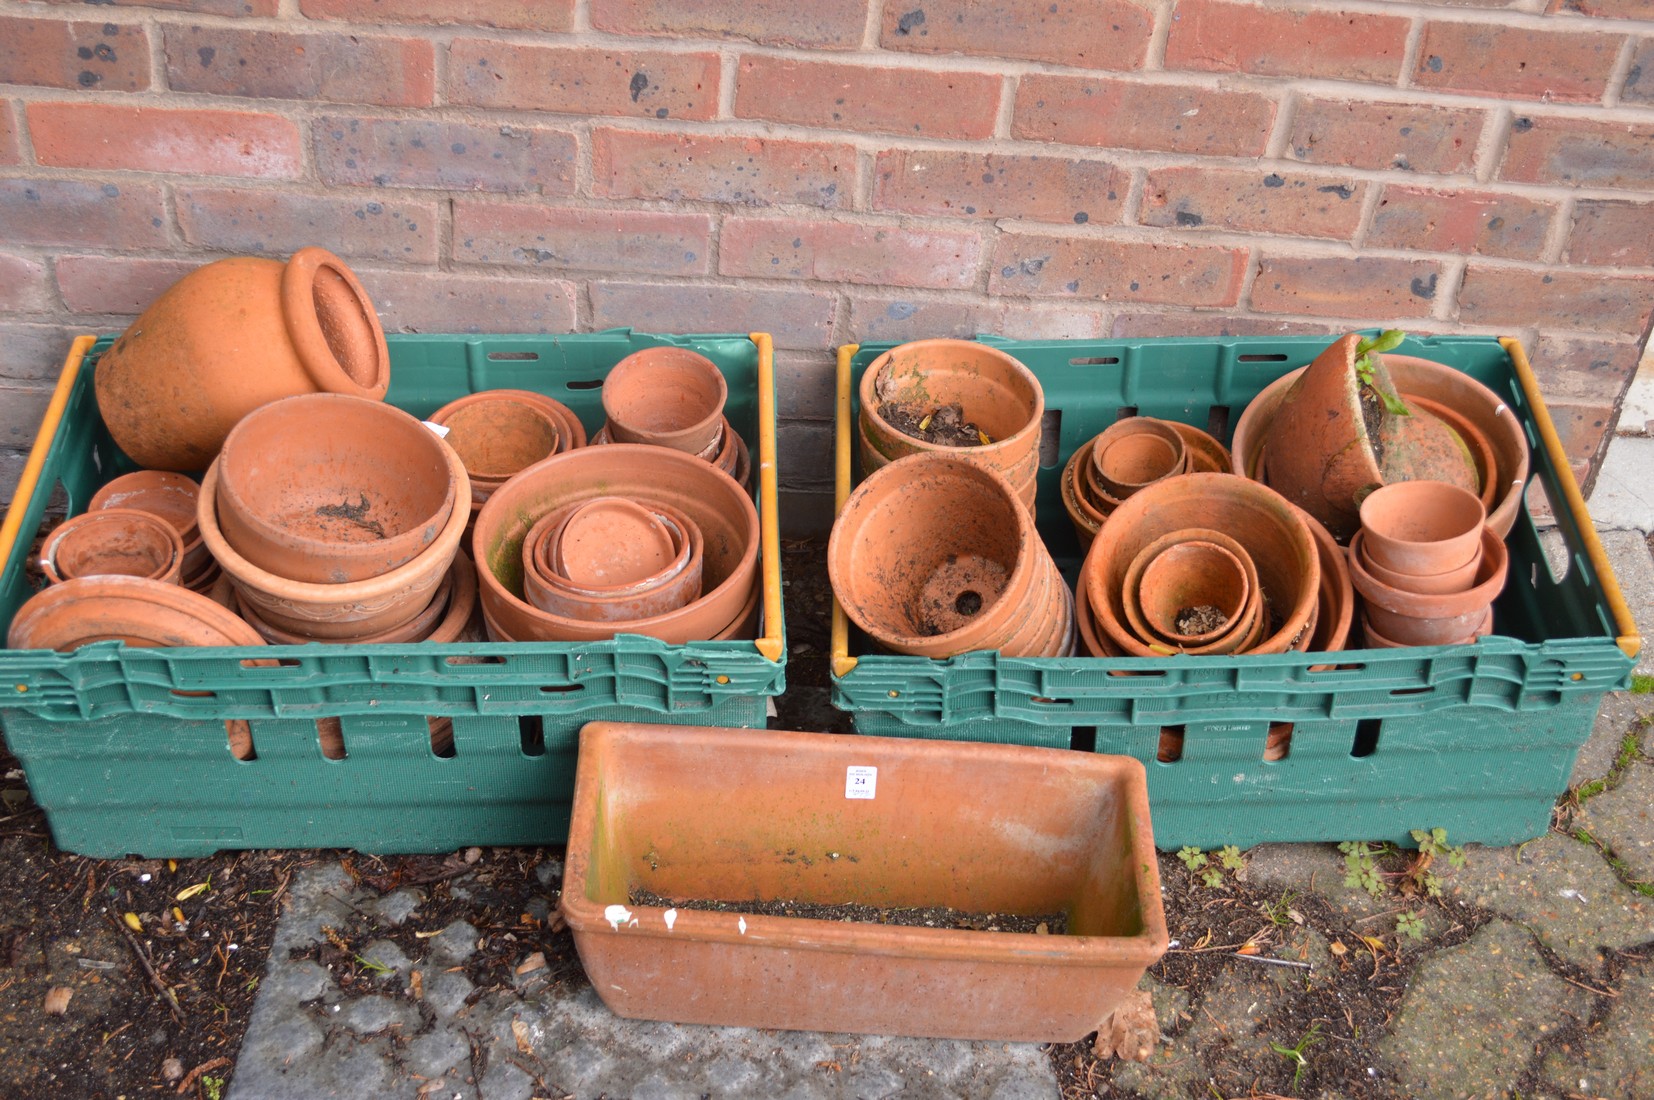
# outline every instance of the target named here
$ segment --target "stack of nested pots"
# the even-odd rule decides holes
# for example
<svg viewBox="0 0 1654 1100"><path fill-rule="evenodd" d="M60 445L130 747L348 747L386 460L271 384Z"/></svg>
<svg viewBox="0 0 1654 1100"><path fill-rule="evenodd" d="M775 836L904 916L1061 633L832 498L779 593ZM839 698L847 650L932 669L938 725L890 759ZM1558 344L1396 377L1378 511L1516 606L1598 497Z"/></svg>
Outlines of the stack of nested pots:
<svg viewBox="0 0 1654 1100"><path fill-rule="evenodd" d="M165 519L146 511L128 508L109 508L86 512L63 523L47 536L42 546L41 569L49 583L58 584L72 579L105 576L133 576L176 586L180 582L185 550L180 533Z"/></svg>
<svg viewBox="0 0 1654 1100"><path fill-rule="evenodd" d="M645 634L672 644L754 637L759 618L759 518L750 494L727 473L695 454L668 447L619 443L556 454L510 479L489 498L478 514L472 539L484 622L494 641L593 641L625 634Z"/></svg>
<svg viewBox="0 0 1654 1100"><path fill-rule="evenodd" d="M1006 478L1031 514L1035 505L1044 396L1039 382L1028 368L1005 352L971 340L932 339L903 344L879 356L867 366L859 384L859 454L864 477L893 461L915 453L950 456L994 470Z"/></svg>
<svg viewBox="0 0 1654 1100"><path fill-rule="evenodd" d="M210 592L220 575L220 570L201 537L196 517L199 489L197 483L186 475L168 471L140 470L114 478L96 491L88 503L88 513L108 509L129 509L148 513L163 520L177 531L183 544L179 583L196 592Z"/></svg>
<svg viewBox="0 0 1654 1100"><path fill-rule="evenodd" d="M468 620L475 589L470 566L457 553L470 511L470 485L458 455L421 421L383 402L336 394L312 394L279 400L249 413L232 430L202 484L197 517L203 539L230 579L239 612L267 640L275 644L452 641Z"/></svg>
<svg viewBox="0 0 1654 1100"><path fill-rule="evenodd" d="M1455 485L1431 481L1408 481L1382 487L1365 498L1360 507L1361 527L1350 543L1349 556L1353 584L1364 600L1363 627L1368 644L1377 648L1468 643L1493 631L1493 602L1501 592L1508 572L1508 553L1501 538L1486 521L1484 506L1479 496Z"/></svg>
<svg viewBox="0 0 1654 1100"><path fill-rule="evenodd" d="M689 349L670 345L642 349L624 358L611 369L602 386L601 399L607 422L592 440L593 444L638 444L666 448L699 457L735 479L741 486L751 488L751 462L747 445L723 413L728 396L727 382L715 362Z"/></svg>
<svg viewBox="0 0 1654 1100"><path fill-rule="evenodd" d="M1162 656L1181 653L1214 655L1338 649L1348 626L1351 604L1342 585L1323 586L1324 552L1303 512L1265 486L1226 473L1199 473L1163 479L1135 493L1115 509L1093 543L1081 570L1078 596L1081 637L1092 656Z"/></svg>
<svg viewBox="0 0 1654 1100"><path fill-rule="evenodd" d="M981 649L1016 657L1055 657L1072 655L1077 637L1073 598L1039 536L1025 502L1015 486L997 470L952 455L924 454L901 458L872 472L849 497L834 524L828 550L829 577L835 594L850 619L882 648L898 653L939 659Z"/></svg>
<svg viewBox="0 0 1654 1100"><path fill-rule="evenodd" d="M1061 497L1083 550L1088 548L1107 517L1126 499L1148 485L1187 472L1221 472L1229 467L1229 452L1208 433L1189 425L1147 417L1123 418L1077 448L1062 472Z"/></svg>
<svg viewBox="0 0 1654 1100"><path fill-rule="evenodd" d="M548 396L527 390L501 389L472 393L440 407L427 420L447 430L443 437L460 457L470 483L472 521L487 498L513 475L553 454L586 446L586 433L579 419L568 407Z"/></svg>

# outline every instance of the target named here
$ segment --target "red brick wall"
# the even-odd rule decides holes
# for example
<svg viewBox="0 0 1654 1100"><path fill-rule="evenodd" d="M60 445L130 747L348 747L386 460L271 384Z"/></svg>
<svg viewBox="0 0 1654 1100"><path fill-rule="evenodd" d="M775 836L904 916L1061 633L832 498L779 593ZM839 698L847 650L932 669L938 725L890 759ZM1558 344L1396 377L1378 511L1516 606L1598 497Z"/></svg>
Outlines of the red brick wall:
<svg viewBox="0 0 1654 1100"><path fill-rule="evenodd" d="M391 329L565 331L624 324L664 331L770 329L782 348L783 479L794 492L790 527L810 527L829 479L830 347L842 341L995 332L1017 337L1313 332L1392 322L1416 331L1515 334L1527 340L1581 470L1597 454L1654 312L1654 8L1647 0L637 0L0 0L0 494L7 496L70 333L117 330L178 274L213 256L324 244L353 262Z"/></svg>

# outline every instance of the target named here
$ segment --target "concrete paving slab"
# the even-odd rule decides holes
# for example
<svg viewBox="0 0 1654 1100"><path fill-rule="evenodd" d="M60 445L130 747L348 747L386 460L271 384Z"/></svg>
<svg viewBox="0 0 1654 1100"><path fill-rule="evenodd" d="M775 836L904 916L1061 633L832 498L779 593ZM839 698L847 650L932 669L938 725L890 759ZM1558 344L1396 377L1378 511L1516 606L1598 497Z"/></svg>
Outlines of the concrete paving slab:
<svg viewBox="0 0 1654 1100"><path fill-rule="evenodd" d="M1645 351L1636 374L1623 399L1617 430L1621 435L1642 434L1654 435L1654 342Z"/></svg>
<svg viewBox="0 0 1654 1100"><path fill-rule="evenodd" d="M1600 537L1626 602L1644 640L1636 671L1640 675L1654 675L1654 558L1651 554L1645 534L1640 531L1600 531ZM1654 482L1654 467L1650 467L1650 480Z"/></svg>
<svg viewBox="0 0 1654 1100"><path fill-rule="evenodd" d="M1587 506L1593 521L1599 530L1637 530L1646 534L1654 530L1654 436L1616 436L1609 445Z"/></svg>

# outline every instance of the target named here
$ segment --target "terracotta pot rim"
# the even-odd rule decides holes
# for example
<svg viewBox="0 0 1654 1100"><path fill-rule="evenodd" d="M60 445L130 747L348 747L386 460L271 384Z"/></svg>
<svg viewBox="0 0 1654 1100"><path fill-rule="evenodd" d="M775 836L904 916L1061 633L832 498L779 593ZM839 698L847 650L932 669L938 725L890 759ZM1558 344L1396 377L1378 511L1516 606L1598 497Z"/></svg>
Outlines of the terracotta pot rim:
<svg viewBox="0 0 1654 1100"><path fill-rule="evenodd" d="M388 349L380 322L364 287L343 260L324 248L312 246L299 249L289 259L281 275L281 302L290 337L301 362L316 385L323 391L382 400L388 389L390 370ZM346 297L358 310L351 318L352 327L358 327L357 336L370 344L361 360L341 362L326 335L314 301L318 281L326 271L342 280Z"/></svg>
<svg viewBox="0 0 1654 1100"><path fill-rule="evenodd" d="M271 645L299 645L312 644L335 645L402 644L456 640L475 605L476 579L470 561L463 553L458 553L440 582L431 603L407 624L362 637L316 638L300 635L269 623L232 587L235 612L250 625Z"/></svg>
<svg viewBox="0 0 1654 1100"><path fill-rule="evenodd" d="M1017 451L1040 432L1045 406L1043 388L1031 370L1013 356L998 348L975 341L952 338L931 338L906 342L884 352L865 368L858 386L859 413L882 430L901 437L905 446L910 446L914 453L955 454L963 452L994 455ZM967 347L1007 366L1024 380L1034 393L1034 408L1026 424L1011 435L979 447L951 447L927 442L906 435L878 414L873 388L878 374L898 351L936 346ZM1037 447L1034 452L1037 469Z"/></svg>
<svg viewBox="0 0 1654 1100"><path fill-rule="evenodd" d="M1353 585L1363 599L1395 614L1418 618L1447 618L1469 613L1468 609L1479 606L1490 606L1502 591L1507 578L1509 558L1503 539L1485 523L1482 530L1482 560L1476 574L1477 580L1470 588L1456 593L1428 595L1404 591L1382 583L1368 572L1362 559L1364 532L1358 532L1351 544L1347 559Z"/></svg>
<svg viewBox="0 0 1654 1100"><path fill-rule="evenodd" d="M535 404L547 412L558 426L559 440L557 454L587 446L587 437L583 424L568 406L550 396L536 391L508 388L493 388L471 392L446 403L425 420L445 426L447 417L458 408L485 400L508 399ZM509 478L503 478L491 487L496 488ZM487 482L494 479L473 479L474 481Z"/></svg>
<svg viewBox="0 0 1654 1100"><path fill-rule="evenodd" d="M665 447L696 455L707 449L723 420L728 397L728 383L718 365L706 356L689 348L672 345L660 345L632 352L614 365L605 377L600 397L603 412L611 427L610 435L614 441ZM610 399L622 386L638 384L632 375L655 369L654 360L670 360L676 365L690 367L705 380L712 382L716 396L710 410L692 423L669 429L653 430L628 423L623 409L617 417L617 402Z"/></svg>
<svg viewBox="0 0 1654 1100"><path fill-rule="evenodd" d="M155 629L153 616L158 612L186 624L193 623L204 630L206 640L192 644L237 647L264 646L265 642L252 627L209 598L174 584L135 577L109 575L74 579L44 589L22 604L8 629L7 644L8 648L44 648L19 644L31 640L26 634L42 617L58 609L58 605L97 601L118 609L131 608L134 629Z"/></svg>
<svg viewBox="0 0 1654 1100"><path fill-rule="evenodd" d="M754 584L744 603L733 619L717 633L709 638L695 641L722 641L741 640L748 624L758 613L762 585ZM505 643L520 643L528 640L511 636L498 625L485 604L481 606L485 629L492 640ZM587 623L592 627L608 627L613 629L593 631L597 634L607 633L610 638L622 634L645 634L629 627L635 626L635 622Z"/></svg>
<svg viewBox="0 0 1654 1100"><path fill-rule="evenodd" d="M483 391L467 396L481 399L473 402L463 398L449 403L430 416L425 418L426 422L449 428L449 434L442 436L443 441L452 447L450 436L454 433L450 422L456 413L482 405L496 404L524 410L550 428L553 446L544 455L507 472L474 470L467 465L466 471L473 484L491 488L503 483L528 465L564 450L563 437L563 426L558 417L542 403L526 401L519 398L498 396L501 391Z"/></svg>
<svg viewBox="0 0 1654 1100"><path fill-rule="evenodd" d="M199 495L199 484L187 475L172 471L141 469L115 477L101 486L93 493L86 506L87 512L113 507L122 508L135 507L125 501L130 497L159 492L164 493L177 492L182 496L186 491L191 503L185 526L177 528L184 543L186 556L200 545L199 527L195 519L195 503ZM141 511L151 511L144 508L136 508Z"/></svg>
<svg viewBox="0 0 1654 1100"><path fill-rule="evenodd" d="M1120 500L1160 480L1186 472L1188 468L1188 454L1183 435L1168 422L1153 417L1133 416L1118 420L1091 440L1089 473L1094 473L1096 481L1093 487L1100 493L1106 493ZM1175 458L1171 468L1165 473L1143 482L1126 482L1110 476L1104 468L1107 450L1133 435L1150 435L1169 445ZM1097 444L1103 444L1100 451Z"/></svg>
<svg viewBox="0 0 1654 1100"><path fill-rule="evenodd" d="M63 522L47 536L41 548L39 565L51 584L58 585L76 577L63 575L57 565L57 550L66 536L86 531L100 523L123 522L136 525L146 530L156 543L165 544L168 557L165 563L146 575L146 579L177 585L182 581L182 565L185 551L183 541L174 525L158 515L144 510L127 508L102 508L95 511L86 511ZM109 576L126 574L89 574L88 576Z"/></svg>

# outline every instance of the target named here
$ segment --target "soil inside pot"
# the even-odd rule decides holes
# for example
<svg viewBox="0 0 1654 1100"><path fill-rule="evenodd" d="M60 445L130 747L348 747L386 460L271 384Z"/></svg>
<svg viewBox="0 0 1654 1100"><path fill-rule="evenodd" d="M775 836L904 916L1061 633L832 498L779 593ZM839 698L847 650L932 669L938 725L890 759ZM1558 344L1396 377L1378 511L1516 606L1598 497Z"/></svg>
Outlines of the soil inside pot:
<svg viewBox="0 0 1654 1100"><path fill-rule="evenodd" d="M1383 464L1385 446L1381 429L1387 411L1381 395L1372 386L1360 385L1358 394L1365 428L1370 446L1376 463L1382 468Z"/></svg>
<svg viewBox="0 0 1654 1100"><path fill-rule="evenodd" d="M359 493L357 502L342 499L340 503L317 506L313 511L319 520L331 520L340 522L319 524L320 529L328 536L336 538L340 541L355 542L387 539L387 534L381 521L370 516L373 506L364 493Z"/></svg>
<svg viewBox="0 0 1654 1100"><path fill-rule="evenodd" d="M1227 625L1228 619L1218 607L1211 605L1198 605L1182 608L1177 614L1175 624L1180 634L1191 635L1206 634L1220 629Z"/></svg>
<svg viewBox="0 0 1654 1100"><path fill-rule="evenodd" d="M684 909L910 927L928 927L980 931L1062 935L1066 933L1067 915L1063 913L1032 915L966 912L946 907L881 907L852 903L828 905L787 900L716 901L693 899L671 899L642 889L632 891L627 901L630 905Z"/></svg>
<svg viewBox="0 0 1654 1100"><path fill-rule="evenodd" d="M963 447L982 446L992 441L978 425L965 419L962 406L956 403L930 409L891 402L880 405L879 414L886 422L907 436L940 446Z"/></svg>

